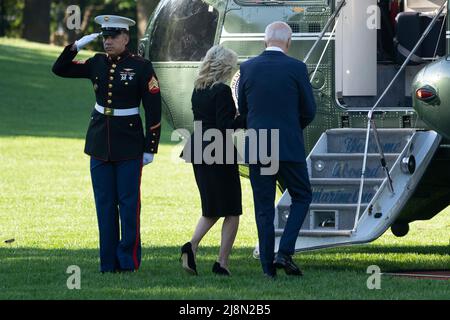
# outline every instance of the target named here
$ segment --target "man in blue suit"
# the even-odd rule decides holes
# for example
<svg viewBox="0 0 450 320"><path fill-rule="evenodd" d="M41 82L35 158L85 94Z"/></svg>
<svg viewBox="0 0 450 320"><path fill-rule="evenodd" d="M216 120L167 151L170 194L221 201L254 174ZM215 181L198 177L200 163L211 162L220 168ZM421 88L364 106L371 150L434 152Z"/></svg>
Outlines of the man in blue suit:
<svg viewBox="0 0 450 320"><path fill-rule="evenodd" d="M256 161L250 161L250 178L253 192L255 211L259 242L260 259L265 275L272 278L276 276L276 268L283 268L287 274L301 276L302 272L292 260L298 235L311 203L312 195L307 169L302 130L311 123L315 115L316 107L306 65L302 62L286 55L291 43L292 30L285 22L275 22L266 27L265 40L266 50L260 55L241 64L238 100L240 114L247 116L247 129L258 132L258 149L261 148L261 131L278 131L278 142L270 141L268 149L272 156L271 162L278 161L278 172L269 175L263 171L268 168L261 160L260 150ZM280 243L278 252L274 256L275 235L274 226L276 179L282 180L292 198L290 213ZM278 159L273 159L274 146L278 146Z"/></svg>

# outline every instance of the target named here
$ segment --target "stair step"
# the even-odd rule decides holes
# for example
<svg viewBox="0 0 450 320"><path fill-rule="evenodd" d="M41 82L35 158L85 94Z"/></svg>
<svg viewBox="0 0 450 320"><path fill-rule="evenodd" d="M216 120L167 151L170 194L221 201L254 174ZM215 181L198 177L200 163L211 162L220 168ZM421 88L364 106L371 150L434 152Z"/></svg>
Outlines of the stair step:
<svg viewBox="0 0 450 320"><path fill-rule="evenodd" d="M352 230L302 230L299 232L299 236L308 237L324 237L343 236L350 237L352 234ZM275 235L280 237L283 233L283 229L276 229L275 231Z"/></svg>
<svg viewBox="0 0 450 320"><path fill-rule="evenodd" d="M333 129L327 131L327 149L328 153L363 153L365 148L366 129ZM380 140L384 153L400 153L414 133L414 130L408 129L378 129ZM368 153L378 153L378 150L375 141L373 130L371 130L369 141Z"/></svg>
<svg viewBox="0 0 450 320"><path fill-rule="evenodd" d="M353 228L357 209L357 204L311 204L307 223L305 222L302 227L303 230L333 230L331 229L340 230L348 230ZM367 203L361 203L360 216L370 204Z"/></svg>
<svg viewBox="0 0 450 320"><path fill-rule="evenodd" d="M365 134L367 130L366 126L365 128L338 128L330 129L326 130L326 133L333 134L353 133L357 133L359 134L363 133ZM381 134L399 133L412 134L416 131L416 129L406 128L378 128L377 131Z"/></svg>
<svg viewBox="0 0 450 320"><path fill-rule="evenodd" d="M311 154L311 158L319 158L323 157L328 158L336 158L341 159L339 158L348 159L362 159L364 155L364 153L317 153L315 154ZM385 153L385 157L389 157L396 158L401 154L399 153ZM374 158L379 159L380 155L377 153L368 153L367 156L369 158Z"/></svg>
<svg viewBox="0 0 450 320"><path fill-rule="evenodd" d="M302 231L309 230L313 231L334 230L349 230L353 228L357 208L357 204L322 204L312 203L301 229ZM286 224L290 209L290 206L277 206L278 212L278 229L284 229ZM367 203L361 203L360 216L370 204ZM325 221L329 221L330 219L335 223L328 223L324 224Z"/></svg>
<svg viewBox="0 0 450 320"><path fill-rule="evenodd" d="M363 154L355 153L356 154L333 153L331 154L325 153L315 154L310 156L311 162L311 168L312 178L360 178L361 176L363 160ZM366 169L366 178L380 178L384 177L384 172L380 162L380 158L379 154L368 154ZM387 162L388 167L391 168L400 154L385 154L385 158Z"/></svg>
<svg viewBox="0 0 450 320"><path fill-rule="evenodd" d="M354 209L356 213L357 205L358 204L344 204L340 203L332 204L324 204L312 203L310 206L310 210L339 210ZM361 208L365 208L370 204L368 203L361 203Z"/></svg>
<svg viewBox="0 0 450 320"><path fill-rule="evenodd" d="M311 178L312 195L312 203L317 204L331 204L335 203L342 204L355 204L358 202L358 198L360 185L360 179L333 179ZM362 197L362 202L369 203L377 192L384 179L366 179L364 185Z"/></svg>
<svg viewBox="0 0 450 320"><path fill-rule="evenodd" d="M310 178L310 181L311 185L321 184L334 185L358 185L359 187L360 182L360 178ZM374 185L380 185L384 180L384 178L368 178L364 180L365 184Z"/></svg>

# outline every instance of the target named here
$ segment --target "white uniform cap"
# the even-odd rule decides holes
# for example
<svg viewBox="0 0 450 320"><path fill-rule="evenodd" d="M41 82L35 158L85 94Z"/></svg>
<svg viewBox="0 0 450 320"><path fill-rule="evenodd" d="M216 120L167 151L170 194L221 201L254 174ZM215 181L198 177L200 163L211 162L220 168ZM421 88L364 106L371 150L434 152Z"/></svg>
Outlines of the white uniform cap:
<svg viewBox="0 0 450 320"><path fill-rule="evenodd" d="M129 26L133 26L137 23L134 20L124 17L112 15L103 15L95 17L95 22L99 24L100 24L102 29L112 30L117 29L117 31L124 30L129 30Z"/></svg>

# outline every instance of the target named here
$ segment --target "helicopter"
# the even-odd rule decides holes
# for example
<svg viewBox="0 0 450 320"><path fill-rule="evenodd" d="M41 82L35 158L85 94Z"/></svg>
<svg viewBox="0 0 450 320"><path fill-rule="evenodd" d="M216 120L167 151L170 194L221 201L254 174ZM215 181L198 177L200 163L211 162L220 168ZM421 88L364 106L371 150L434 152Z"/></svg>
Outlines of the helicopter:
<svg viewBox="0 0 450 320"><path fill-rule="evenodd" d="M305 148L308 154L307 163L313 194L311 207L298 236L296 252L346 245L368 243L378 238L390 228L394 236L403 237L409 232L409 223L418 220L430 220L450 204L450 89L450 25L447 21L448 7L445 0L275 0L161 0L150 19L144 36L140 41L138 50L140 55L151 60L160 82L164 117L173 129L192 129L193 119L190 102L194 81L203 57L211 46L219 44L236 52L240 63L258 55L264 50L264 32L267 25L275 21L285 21L293 31L289 55L305 62L308 68L317 106L317 117L304 132ZM287 191L279 180L279 188L282 194L277 204L274 223L277 237L276 249L289 213L291 201ZM237 68L230 84L236 102L239 72ZM248 167L240 165L240 175L248 178Z"/></svg>

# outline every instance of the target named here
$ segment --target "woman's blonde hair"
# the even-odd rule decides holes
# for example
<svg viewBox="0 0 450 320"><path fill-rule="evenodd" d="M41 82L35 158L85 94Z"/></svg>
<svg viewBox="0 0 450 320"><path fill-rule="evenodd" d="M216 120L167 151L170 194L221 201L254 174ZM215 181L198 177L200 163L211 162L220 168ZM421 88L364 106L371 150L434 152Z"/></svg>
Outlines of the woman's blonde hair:
<svg viewBox="0 0 450 320"><path fill-rule="evenodd" d="M231 76L231 72L237 65L237 54L231 50L218 45L216 45L209 49L205 56L201 65L197 79L195 81L195 89L201 89L210 88L217 84L226 82Z"/></svg>

